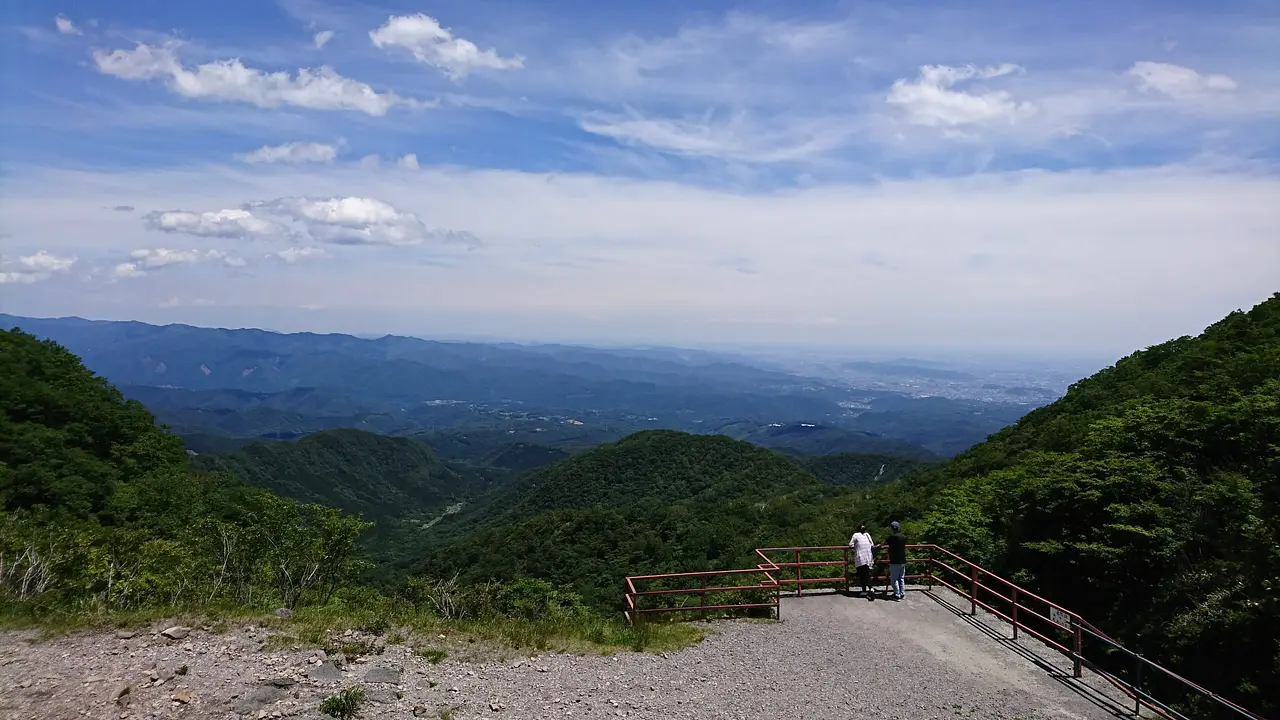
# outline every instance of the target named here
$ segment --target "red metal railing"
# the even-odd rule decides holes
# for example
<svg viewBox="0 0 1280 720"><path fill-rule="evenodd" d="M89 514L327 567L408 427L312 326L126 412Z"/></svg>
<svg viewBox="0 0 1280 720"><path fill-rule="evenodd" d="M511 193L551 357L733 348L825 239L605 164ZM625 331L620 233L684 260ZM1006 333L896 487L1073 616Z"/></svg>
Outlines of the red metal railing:
<svg viewBox="0 0 1280 720"><path fill-rule="evenodd" d="M1143 706L1167 718L1190 720L1186 715L1153 697L1142 685L1143 668L1168 678L1224 709L1249 720L1265 719L1125 648L1072 611L1021 587L942 547L930 544L907 545L913 556L906 559L908 567L924 565L926 571L906 574L906 580L923 580L930 592L937 583L968 599L972 616L979 607L1011 624L1014 641L1023 631L1072 659L1074 677L1080 678L1087 666L1134 700L1136 714ZM760 562L752 569L645 575L626 578L626 619L633 624L650 613L723 611L772 608L775 619L780 620L782 587L793 586L796 596L807 587L838 585L849 591L849 546L810 546L802 547L756 549ZM1135 673L1126 679L1086 658L1084 642L1087 637L1134 659ZM748 597L746 602L707 602L707 596L723 593L773 591L770 602ZM641 598L678 598L680 604L641 608ZM709 579L720 578L751 578L754 584L738 585L708 584ZM637 589L636 584L675 580L681 587L656 589ZM839 558L804 560L805 553L841 554ZM827 576L825 568L841 567L842 575ZM699 596L699 605L684 605L688 596ZM818 577L806 577L804 572L823 568ZM696 578L698 587L686 586ZM887 572L883 577L887 588L889 578Z"/></svg>

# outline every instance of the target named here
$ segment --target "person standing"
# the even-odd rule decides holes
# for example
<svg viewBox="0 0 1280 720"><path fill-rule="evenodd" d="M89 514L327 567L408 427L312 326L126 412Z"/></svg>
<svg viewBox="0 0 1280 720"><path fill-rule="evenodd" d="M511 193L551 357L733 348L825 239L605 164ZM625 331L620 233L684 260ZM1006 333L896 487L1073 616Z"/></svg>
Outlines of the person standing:
<svg viewBox="0 0 1280 720"><path fill-rule="evenodd" d="M899 523L895 521L891 523L892 533L886 541L889 553L889 559L890 579L895 600L900 602L905 596L906 547L907 541L905 535L901 532Z"/></svg>
<svg viewBox="0 0 1280 720"><path fill-rule="evenodd" d="M863 596L870 600L874 600L871 590L871 568L873 561L873 553L874 543L864 524L860 524L848 543L854 553L854 559L858 580L862 587Z"/></svg>

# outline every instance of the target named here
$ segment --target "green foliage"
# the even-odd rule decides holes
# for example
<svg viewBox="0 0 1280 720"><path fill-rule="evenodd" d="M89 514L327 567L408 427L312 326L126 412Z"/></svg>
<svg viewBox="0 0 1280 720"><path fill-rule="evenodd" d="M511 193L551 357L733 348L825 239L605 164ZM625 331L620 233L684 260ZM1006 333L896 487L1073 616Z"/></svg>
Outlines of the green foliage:
<svg viewBox="0 0 1280 720"><path fill-rule="evenodd" d="M123 400L115 389L83 368L67 350L17 331L0 332L0 484L0 602L20 605L37 615L68 611L99 612L161 607L176 608L229 602L253 606L295 606L305 598L324 602L361 568L352 553L356 537L370 525L322 506L298 504L246 486L227 474L189 470L183 446L137 403Z"/></svg>
<svg viewBox="0 0 1280 720"><path fill-rule="evenodd" d="M365 694L363 688L357 686L348 688L327 697L321 703L320 710L325 714L340 720L353 720L359 717L365 700Z"/></svg>
<svg viewBox="0 0 1280 720"><path fill-rule="evenodd" d="M103 512L117 485L183 463L186 455L178 438L158 431L150 414L137 402L127 401L104 380L84 370L76 357L51 341L41 341L20 331L0 331L0 446L0 508L9 511L20 509L44 509L81 519L94 517Z"/></svg>
<svg viewBox="0 0 1280 720"><path fill-rule="evenodd" d="M929 539L973 557L1078 611L1125 644L1142 646L1146 655L1267 716L1280 708L1280 609L1276 591L1280 565L1280 299L1279 294L1246 313L1234 313L1196 338L1181 338L1135 354L1072 387L1067 395L955 459L936 481L949 486L924 518Z"/></svg>
<svg viewBox="0 0 1280 720"><path fill-rule="evenodd" d="M809 471L821 482L836 485L867 487L891 482L923 466L922 461L899 455L845 452L825 455L809 455L798 458L797 463Z"/></svg>
<svg viewBox="0 0 1280 720"><path fill-rule="evenodd" d="M199 455L193 459L193 466L231 473L248 484L300 502L327 506L382 522L393 518L434 515L449 504L487 489L484 478L448 467L426 446L406 438L391 437L353 429L322 431L290 442L259 442L225 455Z"/></svg>

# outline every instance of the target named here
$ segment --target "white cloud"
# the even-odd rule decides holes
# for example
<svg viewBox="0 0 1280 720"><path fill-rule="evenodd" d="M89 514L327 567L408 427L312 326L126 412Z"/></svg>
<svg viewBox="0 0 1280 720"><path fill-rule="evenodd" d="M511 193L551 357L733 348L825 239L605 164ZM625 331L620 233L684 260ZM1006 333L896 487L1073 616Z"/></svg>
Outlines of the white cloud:
<svg viewBox="0 0 1280 720"><path fill-rule="evenodd" d="M67 273L78 260L75 256L65 257L51 254L42 250L32 255L19 257L14 261L5 261L0 264L0 284L29 284L47 279L54 275Z"/></svg>
<svg viewBox="0 0 1280 720"><path fill-rule="evenodd" d="M145 248L135 250L130 253L130 261L117 264L113 269L113 276L117 279L133 278L145 276L152 272L169 266L188 265L220 261L224 266L236 268L243 267L247 264L245 260L217 249L201 250L174 250L166 248Z"/></svg>
<svg viewBox="0 0 1280 720"><path fill-rule="evenodd" d="M170 90L184 97L248 103L263 108L293 106L317 110L351 110L377 116L385 115L390 108L397 106L426 106L422 102L403 98L391 92L379 93L367 84L341 76L328 66L299 69L294 76L286 72L269 72L247 67L238 59L214 61L188 68L181 64L172 46L153 46L140 43L132 50L94 51L93 55L97 68L101 73L128 80L166 79Z"/></svg>
<svg viewBox="0 0 1280 720"><path fill-rule="evenodd" d="M810 158L840 146L853 131L853 123L848 120L781 123L776 127L763 127L745 113L737 113L726 121L718 122L706 116L696 119L647 118L633 112L624 116L597 113L585 116L578 124L587 132L611 138L625 144L646 146L668 154L752 163L791 162Z"/></svg>
<svg viewBox="0 0 1280 720"><path fill-rule="evenodd" d="M314 37L314 46L318 49L323 48L334 36L334 31L325 30L317 33Z"/></svg>
<svg viewBox="0 0 1280 720"><path fill-rule="evenodd" d="M455 81L463 78L470 72L477 69L506 70L523 68L524 62L521 56L501 57L495 49L482 50L473 42L453 35L449 29L442 27L436 19L424 14L415 14L406 16L391 16L384 25L369 33L371 41L377 48L401 47L411 52L416 59L434 67Z"/></svg>
<svg viewBox="0 0 1280 720"><path fill-rule="evenodd" d="M290 265L297 264L306 260L324 257L329 254L321 248L315 247L292 247L280 251L266 254L265 257L278 259L285 263Z"/></svg>
<svg viewBox="0 0 1280 720"><path fill-rule="evenodd" d="M202 298L191 298L189 299L178 296L174 296L158 304L159 308L166 309L188 307L212 307L216 305L213 301Z"/></svg>
<svg viewBox="0 0 1280 720"><path fill-rule="evenodd" d="M255 208L277 216L289 218L300 226L304 235L319 243L396 246L417 245L428 241L479 244L470 233L428 228L416 214L400 210L381 200L365 197L339 197L323 199L298 197L282 198L258 205Z"/></svg>
<svg viewBox="0 0 1280 720"><path fill-rule="evenodd" d="M414 213L402 211L383 201L368 197L335 197L327 198L286 197L264 202L251 202L239 208L204 212L178 210L150 213L142 219L149 229L207 237L231 238L245 240L298 240L334 244L399 246L416 245L428 242L479 246L479 241L469 232L430 228Z"/></svg>
<svg viewBox="0 0 1280 720"><path fill-rule="evenodd" d="M932 127L951 128L972 125L1014 124L1035 114L1036 108L1031 102L1018 102L1008 91L994 90L971 92L954 89L958 84L973 80L993 79L1019 72L1021 68L1010 63L982 69L972 65L960 67L937 65L921 66L918 79L913 82L901 79L894 83L886 99L887 104L900 108L909 124Z"/></svg>
<svg viewBox="0 0 1280 720"><path fill-rule="evenodd" d="M416 154L406 154L397 161L398 168L415 170L419 169L419 163Z"/></svg>
<svg viewBox="0 0 1280 720"><path fill-rule="evenodd" d="M272 163L279 163L298 164L311 162L322 163L332 163L338 154L338 148L333 145L313 142L290 142L275 146L264 146L250 153L235 155L236 159L249 164Z"/></svg>
<svg viewBox="0 0 1280 720"><path fill-rule="evenodd" d="M1146 61L1141 61L1136 63L1125 73L1138 84L1140 91L1159 93L1182 100L1233 91L1237 88L1237 83L1230 77L1220 74L1203 75L1191 68L1165 63Z"/></svg>
<svg viewBox="0 0 1280 720"><path fill-rule="evenodd" d="M82 31L68 18L64 15L60 14L55 17L54 22L59 33L67 35L83 35Z"/></svg>
<svg viewBox="0 0 1280 720"><path fill-rule="evenodd" d="M246 239L279 239L288 236L288 229L278 222L245 209L226 209L212 212L194 212L181 210L155 211L143 216L142 221L148 229L165 232L207 237Z"/></svg>
<svg viewBox="0 0 1280 720"><path fill-rule="evenodd" d="M777 192L757 192L571 173L551 174L427 167L409 174L338 165L256 173L218 167L119 171L25 170L20 182L5 182L5 226L16 234L67 238L81 256L146 245L132 216L99 210L124 198L143 207L188 207L199 198L215 207L233 207L247 197L320 198L288 210L323 226L351 226L363 241L408 213L442 227L466 228L484 239L486 252L445 268L428 263L442 256L424 252L343 252L341 261L284 266L284 259L259 263L255 274L193 273L171 278L161 271L145 289L120 286L121 311L142 320L160 296L205 297L219 302L218 323L311 322L310 330L426 333L469 332L509 338L645 341L679 344L724 340L879 345L922 343L976 347L1076 346L1124 351L1200 329L1230 311L1265 298L1279 286L1280 180L1248 167L1172 166L1132 170L991 172L976 176L835 183ZM76 314L95 300L78 292L32 302L24 313ZM306 321L288 314L303 303L323 302L332 314ZM301 239L257 252L315 245L302 221L287 220ZM835 319L838 324L808 327L771 324L808 316ZM392 210L375 214L374 204L322 202L347 197L377 198ZM717 323L725 318L755 318L753 325ZM979 253L990 258L985 268L972 267ZM587 311L607 319L599 323L582 320Z"/></svg>

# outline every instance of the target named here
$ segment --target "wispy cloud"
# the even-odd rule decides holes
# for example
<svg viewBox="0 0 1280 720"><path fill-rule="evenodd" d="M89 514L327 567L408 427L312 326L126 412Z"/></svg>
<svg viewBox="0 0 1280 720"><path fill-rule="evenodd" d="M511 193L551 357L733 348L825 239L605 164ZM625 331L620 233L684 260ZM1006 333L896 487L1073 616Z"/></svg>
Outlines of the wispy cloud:
<svg viewBox="0 0 1280 720"><path fill-rule="evenodd" d="M173 46L153 46L139 43L133 50L94 51L93 55L98 71L121 79L139 81L163 79L171 91L184 97L249 103L264 108L294 106L316 110L351 110L379 117L395 106L421 107L427 103L401 97L391 92L379 93L367 84L341 76L330 67L304 68L291 75L285 72L268 72L244 66L238 59L214 61L189 68L182 65Z"/></svg>
<svg viewBox="0 0 1280 720"><path fill-rule="evenodd" d="M294 164L313 163L332 163L338 155L338 147L330 144L311 142L291 142L273 146L264 146L252 152L236 155L236 159L249 164L278 163Z"/></svg>
<svg viewBox="0 0 1280 720"><path fill-rule="evenodd" d="M887 103L901 110L907 122L916 125L953 128L969 125L1014 124L1035 114L1036 107L1028 102L1019 102L1008 91L982 88L972 91L955 88L960 84L976 80L988 80L1013 74L1023 69L1015 65L1007 63L995 67L979 68L974 66L954 67L935 65L921 67L919 76L916 81L899 80L894 83L886 99Z"/></svg>
<svg viewBox="0 0 1280 720"><path fill-rule="evenodd" d="M82 31L68 18L64 15L60 14L54 18L55 25L59 33L66 35L83 35Z"/></svg>
<svg viewBox="0 0 1280 720"><path fill-rule="evenodd" d="M111 276L115 279L139 278L166 267L215 262L219 262L226 267L237 268L243 267L247 264L244 259L216 249L203 250L176 250L163 248L143 248L132 251L129 256L131 260L114 265Z"/></svg>
<svg viewBox="0 0 1280 720"><path fill-rule="evenodd" d="M314 46L318 49L322 49L333 38L335 33L329 30L324 30L315 34L313 41Z"/></svg>
<svg viewBox="0 0 1280 720"><path fill-rule="evenodd" d="M150 213L142 219L148 229L200 237L215 237L242 240L307 241L345 245L413 246L429 242L477 247L480 241L470 232L430 228L414 213L401 210L384 201L368 197L341 197L325 198L285 197L273 200L250 202L239 208L203 212L176 210Z"/></svg>
<svg viewBox="0 0 1280 720"><path fill-rule="evenodd" d="M0 260L0 284L18 283L29 284L47 279L55 275L67 273L77 261L76 256L59 256L41 250L32 255L19 257L15 260Z"/></svg>
<svg viewBox="0 0 1280 720"><path fill-rule="evenodd" d="M418 61L432 66L456 82L475 70L512 70L522 68L525 62L520 56L503 57L494 49L481 50L475 43L454 35L449 29L442 27L436 19L424 14L391 17L382 25L368 34L372 42L377 48L398 48L409 51Z"/></svg>
<svg viewBox="0 0 1280 720"><path fill-rule="evenodd" d="M1234 91L1238 84L1230 77L1220 74L1211 74L1203 75L1193 69L1168 63L1145 61L1138 61L1127 71L1127 75L1134 79L1141 91L1161 93L1177 99L1194 99Z"/></svg>

